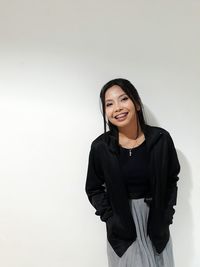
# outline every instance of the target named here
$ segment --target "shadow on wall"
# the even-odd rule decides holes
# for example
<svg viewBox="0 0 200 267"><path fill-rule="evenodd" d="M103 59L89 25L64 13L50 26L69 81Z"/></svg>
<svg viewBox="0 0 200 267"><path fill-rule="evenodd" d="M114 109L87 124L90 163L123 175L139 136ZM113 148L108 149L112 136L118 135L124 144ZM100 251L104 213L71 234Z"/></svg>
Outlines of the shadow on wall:
<svg viewBox="0 0 200 267"><path fill-rule="evenodd" d="M192 189L192 180L191 169L187 160L187 159L181 151L177 150L178 156L180 163L181 167L181 171L179 175L178 188L178 195L176 211L175 218L175 228L173 229L174 237L174 244L182 244L174 248L176 259L177 266L191 266L194 261L193 256L194 258L194 245L193 224L192 211L190 202Z"/></svg>

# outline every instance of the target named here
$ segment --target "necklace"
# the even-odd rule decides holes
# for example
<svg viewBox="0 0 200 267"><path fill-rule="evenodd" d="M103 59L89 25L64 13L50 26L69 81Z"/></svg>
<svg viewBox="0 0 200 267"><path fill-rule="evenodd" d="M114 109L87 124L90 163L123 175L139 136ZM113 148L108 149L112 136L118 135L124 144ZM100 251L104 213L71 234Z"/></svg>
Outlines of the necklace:
<svg viewBox="0 0 200 267"><path fill-rule="evenodd" d="M121 145L121 147L127 149L129 153L129 156L132 156L132 150L136 147L137 143L137 138L135 144L132 148L128 148L124 147Z"/></svg>
<svg viewBox="0 0 200 267"><path fill-rule="evenodd" d="M132 156L132 151L135 147L134 145L134 147L129 149L129 156ZM136 140L136 145L137 143L137 138Z"/></svg>
<svg viewBox="0 0 200 267"><path fill-rule="evenodd" d="M140 138L137 138L135 139L135 143L134 146L132 148L127 148L129 153L129 156L132 156L133 153L132 152L133 152L133 150L135 147L137 147L137 144L138 144L138 139L140 139L141 140L141 137ZM144 135L142 136L142 139L144 139ZM139 142L139 144L142 142ZM126 148L124 147L124 148ZM143 140L144 141L144 140ZM123 147L123 146L122 146Z"/></svg>

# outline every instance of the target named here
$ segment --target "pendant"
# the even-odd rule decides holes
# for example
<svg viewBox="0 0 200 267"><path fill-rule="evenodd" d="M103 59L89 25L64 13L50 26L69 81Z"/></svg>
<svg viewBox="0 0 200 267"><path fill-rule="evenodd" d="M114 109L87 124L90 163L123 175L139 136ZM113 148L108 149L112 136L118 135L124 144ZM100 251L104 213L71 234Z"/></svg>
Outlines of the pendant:
<svg viewBox="0 0 200 267"><path fill-rule="evenodd" d="M129 156L133 155L132 154L132 150L130 148L129 150Z"/></svg>

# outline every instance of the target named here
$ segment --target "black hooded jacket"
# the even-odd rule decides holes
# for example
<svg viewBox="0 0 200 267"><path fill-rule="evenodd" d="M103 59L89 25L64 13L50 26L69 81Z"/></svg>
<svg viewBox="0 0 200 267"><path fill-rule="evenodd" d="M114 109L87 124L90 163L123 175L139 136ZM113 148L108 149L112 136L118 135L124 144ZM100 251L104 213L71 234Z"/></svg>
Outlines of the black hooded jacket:
<svg viewBox="0 0 200 267"><path fill-rule="evenodd" d="M117 136L113 132L109 131L99 136L92 142L89 155L87 175L85 190L90 202L96 210L95 214L100 216L101 220L106 223L107 237L112 247L118 256L121 257L132 243L136 240L137 236L134 222L128 201L128 197L124 181L121 173L119 161L119 148ZM147 151L149 159L148 170L151 188L151 198L145 200L150 206L147 228L147 232L158 253L162 252L168 242L170 234L169 225L172 224L173 216L175 211L173 207L176 203L177 197L177 187L178 175L180 171L180 166L174 144L169 132L162 128L148 125L145 125L144 133L147 147Z"/></svg>

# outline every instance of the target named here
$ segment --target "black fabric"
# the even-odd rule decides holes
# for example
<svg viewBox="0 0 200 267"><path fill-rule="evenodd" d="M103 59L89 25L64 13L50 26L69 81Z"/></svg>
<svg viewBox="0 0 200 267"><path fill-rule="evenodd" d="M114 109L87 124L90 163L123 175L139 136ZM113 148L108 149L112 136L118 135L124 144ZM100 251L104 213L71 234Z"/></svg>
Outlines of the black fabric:
<svg viewBox="0 0 200 267"><path fill-rule="evenodd" d="M108 131L106 135L102 134L95 139L92 143L89 155L88 167L85 190L89 200L96 210L95 214L100 216L101 220L106 222L107 236L108 240L118 256L121 257L127 249L136 239L136 231L134 222L131 214L126 187L121 172L119 158L119 147L115 133ZM168 132L162 128L146 125L144 132L146 142L148 162L148 174L152 196L150 203L150 207L147 230L149 236L158 253L161 253L165 247L169 239L169 224L172 223L174 211L173 205L176 205L177 193L177 187L178 175L180 171L180 166L172 138Z"/></svg>
<svg viewBox="0 0 200 267"><path fill-rule="evenodd" d="M129 149L122 147L120 147L119 161L120 163L121 171L127 190L129 196L132 195L146 196L146 195L150 190L150 186L148 176L148 160L146 148L146 141L143 141L143 143L136 147L131 150L132 151L132 155L130 157L129 153Z"/></svg>

